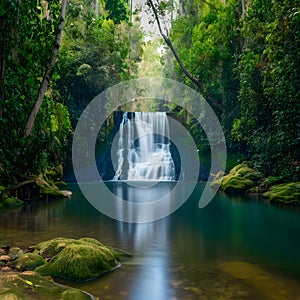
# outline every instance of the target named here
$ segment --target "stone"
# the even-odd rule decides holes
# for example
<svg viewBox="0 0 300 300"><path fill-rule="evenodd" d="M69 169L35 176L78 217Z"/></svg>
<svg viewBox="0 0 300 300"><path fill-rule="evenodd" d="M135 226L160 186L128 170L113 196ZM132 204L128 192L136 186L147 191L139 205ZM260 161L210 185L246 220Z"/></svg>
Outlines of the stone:
<svg viewBox="0 0 300 300"><path fill-rule="evenodd" d="M67 198L71 198L72 194L72 192L67 190L61 190L59 191L63 197Z"/></svg>
<svg viewBox="0 0 300 300"><path fill-rule="evenodd" d="M70 244L67 246L48 263L36 269L40 274L50 276L60 277L76 281L81 281L94 279L107 272L115 269L119 267L119 263L111 251L107 248L103 246L99 246L84 242L81 244Z"/></svg>
<svg viewBox="0 0 300 300"><path fill-rule="evenodd" d="M268 198L271 202L276 203L286 204L293 205L299 205L300 203L300 182L294 182L290 183L285 183L272 186L268 191L263 194L263 197Z"/></svg>
<svg viewBox="0 0 300 300"><path fill-rule="evenodd" d="M82 281L96 278L105 273L114 270L120 266L119 260L132 256L127 252L123 250L105 246L100 242L95 239L91 238L72 239L68 238L56 238L51 240L40 243L36 246L34 253L44 258L47 263L40 266L35 270L39 272L43 275L61 277L76 281Z"/></svg>
<svg viewBox="0 0 300 300"><path fill-rule="evenodd" d="M244 192L254 187L258 181L262 178L262 175L256 170L249 167L246 162L241 163L230 170L229 174L222 177L223 173L218 173L215 177L214 181L210 184L211 188L216 187L220 185L220 189L228 193L233 192Z"/></svg>
<svg viewBox="0 0 300 300"><path fill-rule="evenodd" d="M1 271L5 272L9 272L14 270L12 268L8 266L5 266L1 268Z"/></svg>
<svg viewBox="0 0 300 300"><path fill-rule="evenodd" d="M51 278L44 277L36 272L29 271L21 273L0 273L0 300L7 300L43 299L78 300L91 300L95 298L90 294L80 290L74 288L70 288L65 286L56 284Z"/></svg>
<svg viewBox="0 0 300 300"><path fill-rule="evenodd" d="M46 263L46 260L41 256L35 253L22 253L17 260L16 269L21 270L33 270L42 265Z"/></svg>
<svg viewBox="0 0 300 300"><path fill-rule="evenodd" d="M6 262L11 260L12 258L8 255L1 255L0 258L1 263L2 262Z"/></svg>

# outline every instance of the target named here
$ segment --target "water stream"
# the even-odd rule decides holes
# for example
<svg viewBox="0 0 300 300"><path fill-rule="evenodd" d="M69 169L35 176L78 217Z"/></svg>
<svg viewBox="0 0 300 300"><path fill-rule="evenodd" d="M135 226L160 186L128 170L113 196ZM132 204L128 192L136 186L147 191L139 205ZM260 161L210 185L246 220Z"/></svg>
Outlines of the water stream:
<svg viewBox="0 0 300 300"><path fill-rule="evenodd" d="M300 211L280 209L262 202L240 196L228 196L220 192L208 206L200 210L197 205L205 183L199 183L191 196L183 206L166 218L155 222L144 224L128 224L111 219L100 213L84 198L76 184L69 184L68 189L73 190L73 198L33 203L17 208L0 211L0 243L24 247L58 236L76 238L87 236L95 238L106 244L130 251L135 256L123 262L121 268L96 280L79 284L64 281L60 282L84 289L103 300L115 299L128 300L144 300L243 299L299 299L300 291L299 285L300 275L300 221ZM112 191L122 184L124 193L128 187L128 194L137 197L145 194L145 190L116 181L106 183ZM173 188L174 182L163 182L147 190L147 193L163 193Z"/></svg>

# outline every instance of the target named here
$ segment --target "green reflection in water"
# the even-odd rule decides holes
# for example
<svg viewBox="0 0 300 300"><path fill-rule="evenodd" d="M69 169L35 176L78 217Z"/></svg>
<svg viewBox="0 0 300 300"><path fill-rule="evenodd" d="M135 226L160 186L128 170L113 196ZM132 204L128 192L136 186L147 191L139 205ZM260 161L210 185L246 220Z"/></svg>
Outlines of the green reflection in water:
<svg viewBox="0 0 300 300"><path fill-rule="evenodd" d="M255 200L239 196L227 196L220 192L211 203L203 209L196 208L204 185L199 183L189 200L179 209L167 218L149 224L127 224L108 218L93 208L81 194L76 184L70 184L69 189L73 191L73 197L44 203L38 202L14 209L0 211L0 243L25 247L58 236L77 238L86 236L96 238L105 244L128 250L134 254L133 258L124 262L121 268L94 281L79 284L67 283L86 290L102 299L156 300L183 299L218 299L218 297L244 299L277 299L273 294L264 293L268 288L265 281L252 281L242 274L252 272L254 277L259 279L259 272L269 279L268 283L280 281L282 285L277 293L283 299L295 299L300 293L296 283L300 280L300 241L298 237L300 232L299 211L280 209ZM262 291L262 284L267 286Z"/></svg>

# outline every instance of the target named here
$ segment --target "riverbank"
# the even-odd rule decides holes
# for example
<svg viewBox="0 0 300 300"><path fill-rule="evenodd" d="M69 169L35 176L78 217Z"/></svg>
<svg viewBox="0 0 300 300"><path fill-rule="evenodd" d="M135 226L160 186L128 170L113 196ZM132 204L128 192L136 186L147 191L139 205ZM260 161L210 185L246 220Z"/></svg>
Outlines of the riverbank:
<svg viewBox="0 0 300 300"><path fill-rule="evenodd" d="M251 162L244 162L237 165L230 170L228 174L220 173L216 174L214 180L211 184L211 188L216 188L218 187L223 191L229 194L235 193L248 195L268 200L274 204L293 206L300 206L300 182L284 182L281 178L273 177L275 176L264 177L259 171L252 167Z"/></svg>
<svg viewBox="0 0 300 300"><path fill-rule="evenodd" d="M0 184L0 209L7 207L13 207L21 205L27 202L38 200L48 200L54 198L70 198L72 194L70 191L64 190L66 184L62 181L63 173L63 167L60 165L55 168L51 168L40 174L36 176L31 176L13 184L9 184L6 186Z"/></svg>

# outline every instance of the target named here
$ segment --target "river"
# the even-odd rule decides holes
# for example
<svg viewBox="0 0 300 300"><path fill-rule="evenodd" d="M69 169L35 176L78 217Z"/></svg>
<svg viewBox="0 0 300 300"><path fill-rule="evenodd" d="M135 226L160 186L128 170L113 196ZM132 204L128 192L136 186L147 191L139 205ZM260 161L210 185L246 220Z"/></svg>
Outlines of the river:
<svg viewBox="0 0 300 300"><path fill-rule="evenodd" d="M72 238L93 237L108 245L124 249L132 253L134 257L122 262L121 268L96 280L82 283L74 283L62 280L57 280L61 283L74 286L86 290L102 300L114 299L129 300L182 300L207 299L300 299L300 289L299 285L300 275L300 210L277 208L260 200L250 199L243 196L229 196L219 192L210 204L203 209L197 207L204 184L199 182L190 198L171 215L155 222L140 224L123 223L110 218L97 211L83 196L75 182L67 186L73 193L72 199L60 199L47 202L36 202L19 207L0 211L0 245L13 245L23 248L54 237L68 237Z"/></svg>

